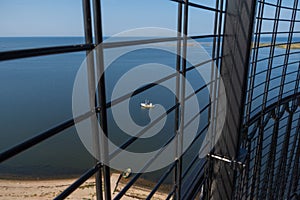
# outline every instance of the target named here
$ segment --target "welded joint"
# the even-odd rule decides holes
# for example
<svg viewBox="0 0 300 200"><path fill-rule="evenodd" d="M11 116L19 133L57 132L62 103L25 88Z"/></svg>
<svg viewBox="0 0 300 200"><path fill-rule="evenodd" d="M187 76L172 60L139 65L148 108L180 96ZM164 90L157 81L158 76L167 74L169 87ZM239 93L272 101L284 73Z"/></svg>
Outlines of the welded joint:
<svg viewBox="0 0 300 200"><path fill-rule="evenodd" d="M93 110L93 112L98 113L101 111L101 107L95 107Z"/></svg>

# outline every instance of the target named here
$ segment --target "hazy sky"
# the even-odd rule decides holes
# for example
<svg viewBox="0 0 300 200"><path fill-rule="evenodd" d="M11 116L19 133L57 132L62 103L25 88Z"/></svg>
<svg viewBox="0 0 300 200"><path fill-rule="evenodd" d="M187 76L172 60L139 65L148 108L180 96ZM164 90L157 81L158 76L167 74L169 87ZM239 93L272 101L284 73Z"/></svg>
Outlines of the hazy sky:
<svg viewBox="0 0 300 200"><path fill-rule="evenodd" d="M0 36L83 36L82 0L0 0ZM176 30L177 3L166 0L102 0L103 24L104 35L109 36L128 29L144 27L159 27L168 28ZM214 13L194 8L189 9L190 20L189 25L189 35L202 34L212 34L213 31ZM215 4L215 0L193 0L194 2L201 3L213 7ZM266 11L272 16L273 12L271 9ZM294 2L291 0L286 0L283 2ZM286 25L281 26L286 27Z"/></svg>

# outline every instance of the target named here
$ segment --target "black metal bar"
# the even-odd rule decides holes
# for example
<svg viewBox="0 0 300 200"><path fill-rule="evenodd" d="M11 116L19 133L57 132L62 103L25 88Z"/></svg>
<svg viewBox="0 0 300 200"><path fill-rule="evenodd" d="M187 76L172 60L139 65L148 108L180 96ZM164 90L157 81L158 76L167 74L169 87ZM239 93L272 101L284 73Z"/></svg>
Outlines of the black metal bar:
<svg viewBox="0 0 300 200"><path fill-rule="evenodd" d="M286 52L285 52L286 54L284 58L284 64L282 72L282 76L280 85L280 89L278 97L278 100L279 102L282 97L285 81L287 70L289 59L289 55L292 41L295 24L294 20L296 19L296 12L295 8L296 8L298 4L298 0L295 0L294 3L292 15L291 19L293 20L290 23L288 38ZM279 112L279 108L277 108L278 110Z"/></svg>
<svg viewBox="0 0 300 200"><path fill-rule="evenodd" d="M297 93L299 89L300 77L300 60L299 62L297 76L297 78L295 79L297 79L295 84L294 93ZM292 104L292 109L297 106L296 101L295 99Z"/></svg>
<svg viewBox="0 0 300 200"><path fill-rule="evenodd" d="M164 174L159 180L156 185L155 185L150 193L147 197L146 200L150 200L153 196L157 190L158 190L161 185L169 175L175 167L176 166L176 162L174 162L168 169Z"/></svg>
<svg viewBox="0 0 300 200"><path fill-rule="evenodd" d="M172 199L171 198L175 193L175 187L168 195L166 198L166 200Z"/></svg>
<svg viewBox="0 0 300 200"><path fill-rule="evenodd" d="M97 94L98 100L97 104L101 106L100 117L100 124L103 132L106 137L105 139L102 135L101 141L102 141L101 147L102 146L101 152L103 153L103 159L105 163L103 167L104 185L104 195L106 200L110 200L111 198L110 172L110 168L106 164L109 163L108 154L108 143L107 139L108 135L107 123L107 119L106 96L105 78L104 69L104 62L103 49L101 44L97 50L96 57L97 77L100 78L97 89L98 89ZM93 0L94 27L95 40L95 44L98 45L103 42L102 19L101 8L101 0Z"/></svg>
<svg viewBox="0 0 300 200"><path fill-rule="evenodd" d="M253 62L260 62L266 60L270 59L268 58L270 57L265 57L267 58L258 59L250 63L251 64L253 64ZM279 57L286 55L284 54L286 53L282 54L278 54L273 56L273 59ZM296 51L294 52L290 52L290 55L296 54L300 54L300 51ZM257 74L260 73L259 71Z"/></svg>
<svg viewBox="0 0 300 200"><path fill-rule="evenodd" d="M278 0L276 9L275 14L275 22L273 26L273 32L271 42L271 46L269 54L268 65L268 70L266 76L266 83L265 85L263 95L264 93L261 109L265 110L266 105L267 101L270 82L271 73L272 69L273 61L272 57L274 56L276 40L277 36L276 33L278 29L278 21L280 14L280 10L281 0ZM252 199L254 195L259 195L260 187L260 181L261 171L260 173L261 165L261 161L262 163L261 156L262 152L261 152L263 136L263 131L264 127L260 127L259 142L259 149L258 147L257 152L258 158L257 156L257 161L255 164L255 173L254 180L256 180L252 182L251 195L250 199L251 197ZM265 179L263 187L266 187L267 181L268 176L265 176ZM264 115L261 115L261 121L265 120L264 119ZM256 193L254 191L255 189Z"/></svg>
<svg viewBox="0 0 300 200"><path fill-rule="evenodd" d="M181 39L179 40L178 38L177 43L177 47L176 66L176 91L175 102L178 106L179 104L179 99L176 97L179 97L180 91L180 79L181 61L181 56L182 40L181 42L182 34L182 4L180 3L178 4L177 23L177 37ZM179 106L175 109L174 132L176 142L175 143L176 145L174 154L175 166L173 175L174 183L175 192L179 183L178 176L178 170L179 166L178 159L178 143L179 143L177 135L179 130L179 121L180 123L179 117L180 119L179 112ZM176 200L176 195L175 198Z"/></svg>
<svg viewBox="0 0 300 200"><path fill-rule="evenodd" d="M275 102L271 104L267 106L267 107L256 114L248 120L247 121L248 126L250 126L256 122L264 113L268 113L272 111L277 106L278 102ZM286 103L291 101L291 100L299 98L300 94L300 92L293 94L285 97L281 99L279 103L281 104L279 105L282 105Z"/></svg>
<svg viewBox="0 0 300 200"><path fill-rule="evenodd" d="M151 128L162 119L165 115L165 114L162 114L155 120L145 128L135 135L135 137L132 137L122 144L119 149L116 150L109 155L109 159L112 159L119 154L122 150L123 149L127 148L130 145L146 132L148 130ZM184 128L190 124L195 118L207 109L210 105L211 104L207 104L204 108L202 108L198 114L197 114L189 121L184 125ZM166 111L166 116L167 115L178 108L179 107L179 103L178 103ZM187 96L185 100L189 98ZM200 136L196 136L197 139ZM204 129L202 129L201 134L203 130L204 132Z"/></svg>
<svg viewBox="0 0 300 200"><path fill-rule="evenodd" d="M134 46L139 45L152 44L156 43L169 42L176 41L179 39L176 37L167 37L165 38L159 38L147 39L133 40L129 41L111 42L104 42L103 44L103 48L107 49L112 48L116 48L128 46Z"/></svg>
<svg viewBox="0 0 300 200"><path fill-rule="evenodd" d="M223 36L222 27L223 13L219 13L218 24L218 33L217 33L218 35L217 40L218 38L217 43L217 54L215 58L212 59L215 59L216 57L216 66L219 68L221 66L219 62L220 54L221 53L221 59L222 57L222 53L221 51L220 53L221 47L221 42L222 44L221 40L222 34ZM224 4L224 0L221 0L220 5L220 10L221 10L225 9L223 8ZM218 1L220 0L216 0Z"/></svg>
<svg viewBox="0 0 300 200"><path fill-rule="evenodd" d="M188 6L194 7L195 8L199 8L205 10L216 12L222 12L222 13L225 11L221 10L220 10L210 7L199 4L194 3L192 2L188 2ZM169 0L175 2L176 2L180 4L184 4L185 1L183 0Z"/></svg>
<svg viewBox="0 0 300 200"><path fill-rule="evenodd" d="M79 178L73 183L68 187L60 194L56 197L55 196L54 200L61 200L66 198L73 192L80 187L83 183L94 175L94 174L98 172L101 167L101 164L99 163L96 165L91 169L86 172Z"/></svg>
<svg viewBox="0 0 300 200"><path fill-rule="evenodd" d="M55 135L81 121L93 115L93 112L88 112L86 113L73 119L68 120L52 128L33 137L28 139L21 143L16 145L1 153L0 154L0 163L16 155L45 140Z"/></svg>
<svg viewBox="0 0 300 200"><path fill-rule="evenodd" d="M205 64L209 64L208 63L216 61L216 60L222 58L220 57L219 57L215 59L210 59L202 62L198 64L187 68L186 71L187 72L197 68Z"/></svg>
<svg viewBox="0 0 300 200"><path fill-rule="evenodd" d="M272 66L272 70L279 68L284 66L284 64L280 65L277 65L273 67ZM295 64L300 62L298 61L291 61L293 62L288 62L287 65L290 65ZM267 72L267 70L263 70L259 72L254 75L255 76L256 76L265 72ZM266 81L263 82L259 84L257 84L252 88L255 88L263 84L265 84ZM271 80L275 79L276 77L272 77L274 78L270 79ZM277 77L281 77L282 76L277 76ZM297 70L293 71L293 72L297 72L295 71ZM284 53L283 55L285 55ZM250 76L249 78L251 78Z"/></svg>
<svg viewBox="0 0 300 200"><path fill-rule="evenodd" d="M294 154L294 152L291 155L290 162L288 167L289 167L288 169L292 169L292 170L290 170L292 175L293 175L291 180L290 181L289 188L287 190L287 195L288 197L291 196L292 188L297 184L293 181L296 169L299 166L295 166L297 161L299 162L300 148L300 119L299 117L298 122L296 129L296 134L295 139L293 145L293 147L295 148L291 149L296 152L295 156L293 169L291 167L292 166L292 162Z"/></svg>
<svg viewBox="0 0 300 200"><path fill-rule="evenodd" d="M286 181L286 174L289 169L286 169L288 153L289 144L290 142L291 128L293 120L293 113L291 112L290 111L289 115L285 133L284 141L281 148L282 149L279 164L278 169L276 173L277 176L275 182L274 188L275 193L275 197L278 196L283 197L285 189L286 184L285 179Z"/></svg>
<svg viewBox="0 0 300 200"><path fill-rule="evenodd" d="M191 168L193 167L197 160L199 160L199 157L196 153L196 155L192 160L188 167L187 166L184 172L183 171L182 179L186 178L187 175Z"/></svg>
<svg viewBox="0 0 300 200"><path fill-rule="evenodd" d="M23 58L38 56L42 56L55 54L68 53L76 52L81 51L87 51L91 50L96 47L95 46L95 45L91 43L86 43L88 44L83 44L64 46L56 46L52 47L36 48L32 49L16 50L1 52L0 53L0 61L16 59ZM104 42L102 46L104 47L102 48L114 48L128 46L140 45L165 42L177 41L178 39L177 37L173 37L171 38L159 38L155 39L139 40L134 41L112 42ZM208 38L213 37L217 37L217 35L202 35L198 36L192 36L188 38L195 39Z"/></svg>
<svg viewBox="0 0 300 200"><path fill-rule="evenodd" d="M176 73L171 74L154 82L146 85L134 91L134 93L130 92L118 98L111 101L106 104L106 107L109 108L118 104L129 98L137 95L161 83L177 76L178 75L177 71ZM213 60L209 60L200 63L194 66L192 66L186 69L186 73L187 72L203 65L208 63L212 61ZM196 93L205 88L205 86L203 86L194 93ZM210 81L206 86L212 83ZM188 99L187 97L186 100Z"/></svg>
<svg viewBox="0 0 300 200"><path fill-rule="evenodd" d="M217 33L219 34L215 35L212 35L214 34L208 35L201 35L189 36L189 38L194 39L199 39L208 38L212 38L217 37L217 38L221 37L220 38L225 36L222 34Z"/></svg>
<svg viewBox="0 0 300 200"><path fill-rule="evenodd" d="M42 56L55 54L68 53L81 51L85 51L90 50L94 48L94 45L92 44L77 44L79 45L60 46L50 47L40 48L21 50L17 50L2 52L0 52L0 61L10 60L15 59L33 57L38 56Z"/></svg>
<svg viewBox="0 0 300 200"><path fill-rule="evenodd" d="M199 163L198 167L192 172L195 172L191 178L193 179L188 181L188 186L184 187L187 188L183 194L182 195L183 199L189 200L191 199L195 199L195 196L201 188L200 186L203 185L204 181L204 176L200 174L204 174L205 162L203 163Z"/></svg>
<svg viewBox="0 0 300 200"><path fill-rule="evenodd" d="M296 152L294 165L292 171L293 176L291 182L292 180L291 188L291 192L296 194L299 183L299 166L300 150L300 136L299 138L298 141L299 139L297 150Z"/></svg>
<svg viewBox="0 0 300 200"><path fill-rule="evenodd" d="M147 44L151 44L167 42L175 42L179 40L181 40L182 42L183 38L181 37L167 37L163 38L158 38L146 39L132 40L128 41L110 42L105 42L104 40L103 47L104 49L115 48L130 46L143 45ZM217 37L217 35L200 35L198 36L191 36L187 39L197 39L210 38Z"/></svg>
<svg viewBox="0 0 300 200"><path fill-rule="evenodd" d="M269 35L273 33L271 32L261 32L259 33L252 33L255 35L259 35L257 34L263 35L267 35L265 34ZM290 32L286 31L278 31L277 34L287 34ZM294 33L300 33L300 31L294 31Z"/></svg>
<svg viewBox="0 0 300 200"><path fill-rule="evenodd" d="M209 124L209 122L198 134L191 143L190 145L183 154L182 156L183 156L187 153L185 152L189 152L188 151L194 144L199 138L206 129L208 128Z"/></svg>
<svg viewBox="0 0 300 200"><path fill-rule="evenodd" d="M268 2L266 2L263 0L264 1L260 0L257 2L262 3L264 3L266 5L277 7L278 5ZM279 6L283 9L285 9L292 10L293 8L285 6L281 6L283 5ZM300 9L296 9L296 11L300 11Z"/></svg>
<svg viewBox="0 0 300 200"><path fill-rule="evenodd" d="M258 53L258 48L254 48L257 47L258 47L260 42L260 34L256 34L254 38L254 46L252 56L252 63L250 70L251 70L250 75L250 80L249 87L247 103L248 101L250 105L246 106L246 114L247 120L249 120L251 109L252 103L249 102L253 102L252 101L254 86L256 69L257 65ZM256 28L255 33L260 33L262 28L262 20L257 20L256 24ZM258 11L258 16L263 16L264 10L264 4L262 3L260 3Z"/></svg>
<svg viewBox="0 0 300 200"><path fill-rule="evenodd" d="M289 19L285 19L279 18L278 19L272 18L263 17L261 18L256 18L259 19L270 21L276 21L274 20L289 22L294 22L292 23L296 22L300 22L300 20L291 19L293 20Z"/></svg>
<svg viewBox="0 0 300 200"><path fill-rule="evenodd" d="M135 93L130 92L118 98L111 101L106 104L106 107L109 108L118 104L124 101L125 100L137 95L159 84L160 83L161 83L175 77L176 75L176 73L172 73L174 74L171 74L154 82L141 87L138 89L133 92Z"/></svg>
<svg viewBox="0 0 300 200"><path fill-rule="evenodd" d="M91 23L92 23L91 15L91 11L90 6L91 8L90 1L91 0L82 0L83 15L84 21L84 27L85 43L88 44L92 44L93 42L92 31L92 27Z"/></svg>
<svg viewBox="0 0 300 200"><path fill-rule="evenodd" d="M94 54L90 52L92 51L87 51L86 56L87 54L87 70L89 94L89 105L91 110L94 110L97 105L96 106L95 97L95 93L96 89L95 87L96 83L95 78L95 71ZM91 5L91 4L90 0L83 0L82 3L83 10L85 38L85 42L88 44L93 43L92 28ZM99 133L98 124L96 120L90 119L93 138L93 151L95 152L96 158L94 158L94 162L97 163L99 162L101 154L100 152L99 141ZM102 179L102 172L101 168L99 168L95 175L96 191L96 196L97 200L103 200Z"/></svg>
<svg viewBox="0 0 300 200"><path fill-rule="evenodd" d="M151 158L147 161L141 170L136 174L135 175L124 187L115 197L114 199L117 200L122 198L128 190L138 179L143 173L144 171L148 169L149 165L150 167L152 163L164 150L164 148L160 148L157 153ZM164 147L168 145L174 138L174 136L170 138L169 139L164 145Z"/></svg>
<svg viewBox="0 0 300 200"><path fill-rule="evenodd" d="M152 122L145 128L135 135L135 137L132 137L122 144L119 149L117 149L109 155L109 159L111 160L112 159L119 154L122 150L126 148L130 145L146 132L148 130L151 128L161 120L165 115L165 114L162 114L156 119ZM180 105L178 104L175 105L166 111L166 114L166 115L173 111L174 110Z"/></svg>
<svg viewBox="0 0 300 200"><path fill-rule="evenodd" d="M180 92L180 109L179 117L180 125L179 129L177 133L178 137L177 139L178 143L177 152L177 162L178 162L176 170L177 174L176 175L177 182L176 183L175 198L177 199L181 199L182 173L182 152L183 142L184 126L185 100L185 87L186 81L185 83L187 60L186 62L187 54L187 44L188 24L188 20L189 0L184 0L183 13L183 27L182 31L183 35L183 44L182 55L181 62L182 60L181 67L182 77L180 81L181 85Z"/></svg>

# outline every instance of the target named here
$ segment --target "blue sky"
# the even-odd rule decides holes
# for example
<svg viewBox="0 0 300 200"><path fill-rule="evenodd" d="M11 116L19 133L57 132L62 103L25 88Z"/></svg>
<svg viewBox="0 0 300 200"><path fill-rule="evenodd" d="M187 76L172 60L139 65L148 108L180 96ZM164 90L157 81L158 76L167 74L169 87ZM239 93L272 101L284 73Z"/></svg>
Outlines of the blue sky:
<svg viewBox="0 0 300 200"><path fill-rule="evenodd" d="M82 0L0 0L0 36L83 36L82 4ZM174 29L176 30L177 10L177 3L166 0L102 0L103 16L103 29L106 36L115 34L122 31L134 28L147 27L160 27ZM190 22L190 34L196 33L207 34L212 33L213 16L213 12L197 12L197 9L190 9L190 15L192 20ZM208 5L214 5L214 1L201 0ZM210 18L210 20L196 20L196 19Z"/></svg>
<svg viewBox="0 0 300 200"><path fill-rule="evenodd" d="M0 0L0 36L83 36L82 4L82 0ZM166 0L102 0L103 18L104 23L103 25L104 35L109 36L128 29L146 27L159 27L168 28L176 30L177 3ZM193 8L189 10L190 19L189 26L189 35L204 34L212 34L213 28L214 13ZM215 1L216 0L192 0L192 1L214 7ZM272 16L273 12L271 9L266 11ZM284 2L292 3L292 0L285 0ZM265 27L271 27L271 24ZM285 15L290 15L282 13Z"/></svg>

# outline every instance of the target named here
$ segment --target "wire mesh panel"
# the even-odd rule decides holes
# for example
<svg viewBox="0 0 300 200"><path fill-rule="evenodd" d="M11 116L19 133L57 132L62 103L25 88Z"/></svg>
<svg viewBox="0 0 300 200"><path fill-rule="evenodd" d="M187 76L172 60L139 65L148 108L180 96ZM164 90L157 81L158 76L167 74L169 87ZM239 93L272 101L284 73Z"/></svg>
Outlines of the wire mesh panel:
<svg viewBox="0 0 300 200"><path fill-rule="evenodd" d="M244 172L238 175L236 194L236 199L290 199L299 197L299 174L298 170L299 160L299 143L298 139L300 134L299 125L299 79L300 69L299 34L300 28L299 23L300 5L298 0L292 1L279 1L257 1L256 16L252 44L252 51L250 61L250 67L248 75L248 86L245 106L244 129L242 133L242 146L247 149L248 153L247 162L247 167Z"/></svg>

